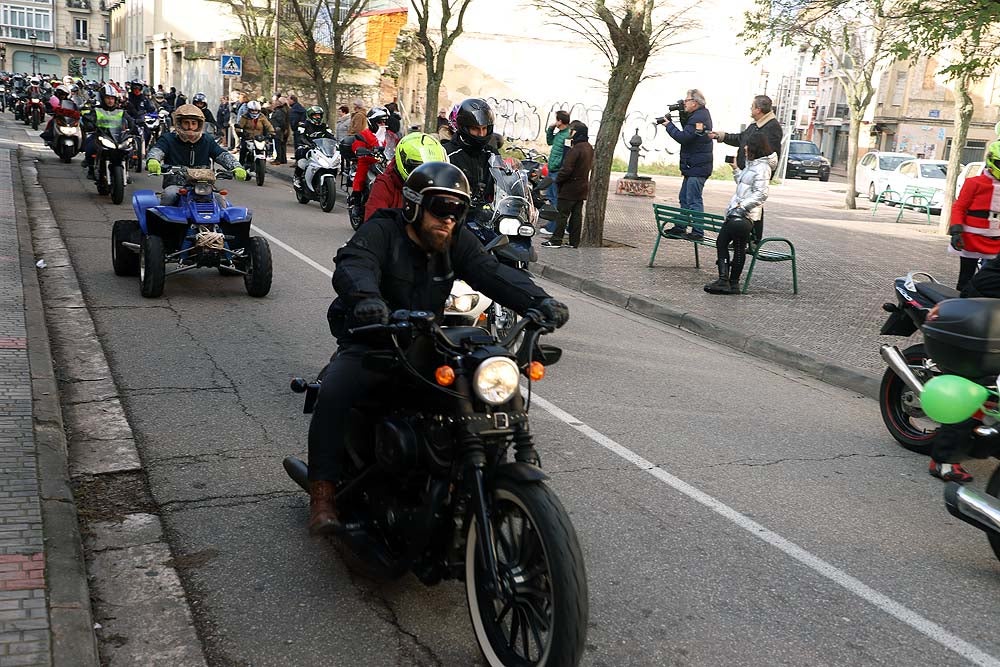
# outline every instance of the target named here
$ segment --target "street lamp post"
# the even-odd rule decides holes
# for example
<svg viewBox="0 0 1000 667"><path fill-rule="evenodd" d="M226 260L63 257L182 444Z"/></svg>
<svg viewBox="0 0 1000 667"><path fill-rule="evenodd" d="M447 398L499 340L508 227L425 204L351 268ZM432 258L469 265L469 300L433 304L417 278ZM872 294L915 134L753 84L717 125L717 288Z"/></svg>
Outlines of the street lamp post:
<svg viewBox="0 0 1000 667"><path fill-rule="evenodd" d="M28 34L28 39L31 43L32 47L32 53L31 57L32 63L32 73L33 75L37 74L37 58L35 49L36 47L36 43L38 38L36 32L32 32Z"/></svg>
<svg viewBox="0 0 1000 667"><path fill-rule="evenodd" d="M104 46L109 42L105 34L101 34L98 36L98 40L101 53L98 55L104 55L106 47ZM103 64L100 68L101 78L102 83L105 79L104 72L104 67Z"/></svg>
<svg viewBox="0 0 1000 667"><path fill-rule="evenodd" d="M0 71L6 71L6 44L0 44Z"/></svg>

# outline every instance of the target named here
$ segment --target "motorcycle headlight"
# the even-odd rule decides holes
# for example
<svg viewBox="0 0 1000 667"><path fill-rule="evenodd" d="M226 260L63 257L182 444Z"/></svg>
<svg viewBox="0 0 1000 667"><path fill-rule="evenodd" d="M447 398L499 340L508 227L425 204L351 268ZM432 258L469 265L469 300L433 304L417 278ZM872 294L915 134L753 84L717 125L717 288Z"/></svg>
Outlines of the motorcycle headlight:
<svg viewBox="0 0 1000 667"><path fill-rule="evenodd" d="M521 225L518 229L518 235L520 236L529 237L533 236L536 232L535 228L530 225Z"/></svg>
<svg viewBox="0 0 1000 667"><path fill-rule="evenodd" d="M62 134L68 135L72 135L76 134L77 127L73 125L58 125L58 131Z"/></svg>
<svg viewBox="0 0 1000 667"><path fill-rule="evenodd" d="M473 377L473 385L476 396L489 405L500 405L509 401L519 387L519 370L514 361L506 357L491 357L482 362L476 370Z"/></svg>
<svg viewBox="0 0 1000 667"><path fill-rule="evenodd" d="M254 141L254 145L257 150L264 150L265 148L265 143L261 141Z"/></svg>
<svg viewBox="0 0 1000 667"><path fill-rule="evenodd" d="M31 101L34 104L38 104L40 103L40 99L36 98L32 98Z"/></svg>
<svg viewBox="0 0 1000 667"><path fill-rule="evenodd" d="M460 295L450 295L446 301L446 309L462 313L466 313L472 311L478 303L479 299L479 294L464 294Z"/></svg>
<svg viewBox="0 0 1000 667"><path fill-rule="evenodd" d="M128 137L119 144L119 148L124 149L129 149L132 145L133 141L131 137Z"/></svg>
<svg viewBox="0 0 1000 667"><path fill-rule="evenodd" d="M501 234L509 236L514 236L518 235L521 224L518 219L506 217L508 218L501 218L498 223L497 227L497 231Z"/></svg>
<svg viewBox="0 0 1000 667"><path fill-rule="evenodd" d="M102 145L103 146L110 149L116 149L116 144L112 140L102 135L99 140Z"/></svg>

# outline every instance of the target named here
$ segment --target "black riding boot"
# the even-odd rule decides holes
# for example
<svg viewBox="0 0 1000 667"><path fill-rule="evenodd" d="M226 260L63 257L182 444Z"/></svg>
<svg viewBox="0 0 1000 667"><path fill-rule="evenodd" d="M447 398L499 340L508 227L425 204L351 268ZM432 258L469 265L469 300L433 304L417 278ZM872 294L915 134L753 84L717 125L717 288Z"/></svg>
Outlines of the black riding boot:
<svg viewBox="0 0 1000 667"><path fill-rule="evenodd" d="M728 260L720 259L716 262L718 269L718 279L704 286L704 290L711 294L727 294L731 293L731 287L729 278L730 270L730 264Z"/></svg>

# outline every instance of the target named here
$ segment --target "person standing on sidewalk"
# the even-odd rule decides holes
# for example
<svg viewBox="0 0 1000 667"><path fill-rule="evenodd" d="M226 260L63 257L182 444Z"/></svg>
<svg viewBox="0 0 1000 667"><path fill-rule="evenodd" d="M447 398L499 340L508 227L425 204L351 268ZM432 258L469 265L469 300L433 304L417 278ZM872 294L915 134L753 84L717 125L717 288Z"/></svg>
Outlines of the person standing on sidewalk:
<svg viewBox="0 0 1000 667"><path fill-rule="evenodd" d="M994 259L1000 252L1000 239L995 228L997 219L1000 215L1000 140L989 145L985 159L985 166L981 175L966 179L960 192L953 204L949 232L951 239L948 252L959 255L960 269L956 289L963 290L977 272L981 260Z"/></svg>
<svg viewBox="0 0 1000 667"><path fill-rule="evenodd" d="M229 141L231 114L231 110L227 96L222 96L216 114L216 118L218 125L217 130L223 147L228 147Z"/></svg>
<svg viewBox="0 0 1000 667"><path fill-rule="evenodd" d="M283 97L279 97L274 104L274 108L270 116L271 123L275 131L274 139L275 155L272 165L281 165L287 163L286 148L287 139L289 132L287 99Z"/></svg>
<svg viewBox="0 0 1000 667"><path fill-rule="evenodd" d="M682 209L703 212L704 207L702 195L705 183L713 170L713 150L712 139L708 134L712 129L712 118L706 107L706 102L702 93L696 89L690 89L687 93L683 102L684 108L680 116L682 130L673 125L669 110L664 114L663 123L669 136L681 145L679 164L683 179L679 194L679 204ZM703 231L695 229L685 235L686 229L676 225L666 232L668 237L685 237L691 240L701 240L704 235Z"/></svg>
<svg viewBox="0 0 1000 667"><path fill-rule="evenodd" d="M594 150L588 139L588 127L580 121L574 121L569 125L571 147L565 154L562 166L556 177L558 188L558 212L557 227L550 240L543 243L541 247L554 248L562 247L564 234L568 224L569 232L569 246L575 248L579 246L582 231L583 215L583 205L588 196L590 173L593 164Z"/></svg>
<svg viewBox="0 0 1000 667"><path fill-rule="evenodd" d="M546 144L552 147L548 159L548 171L552 181L546 193L551 205L558 209L558 195L555 177L562 165L566 148L569 138L569 132L570 114L564 110L558 110L555 115L555 122L546 129ZM557 222L553 220L548 222L539 232L545 235L551 235L555 230Z"/></svg>
<svg viewBox="0 0 1000 667"><path fill-rule="evenodd" d="M709 132L708 136L719 142L738 147L736 158L737 167L742 170L746 167L745 147L751 136L762 132L780 160L780 153L782 142L782 129L773 112L773 104L771 98L765 95L759 95L754 97L750 110L750 115L754 122L739 133L717 131ZM764 218L762 210L761 217L754 224L753 243L761 240Z"/></svg>
<svg viewBox="0 0 1000 667"><path fill-rule="evenodd" d="M368 127L367 113L363 102L360 98L356 98L352 104L353 108L350 127L349 125L349 136L358 135L365 131Z"/></svg>
<svg viewBox="0 0 1000 667"><path fill-rule="evenodd" d="M349 108L345 105L341 105L338 109L340 115L337 121L336 121L334 134L338 142L343 139L349 136L349 129L351 121L351 116Z"/></svg>

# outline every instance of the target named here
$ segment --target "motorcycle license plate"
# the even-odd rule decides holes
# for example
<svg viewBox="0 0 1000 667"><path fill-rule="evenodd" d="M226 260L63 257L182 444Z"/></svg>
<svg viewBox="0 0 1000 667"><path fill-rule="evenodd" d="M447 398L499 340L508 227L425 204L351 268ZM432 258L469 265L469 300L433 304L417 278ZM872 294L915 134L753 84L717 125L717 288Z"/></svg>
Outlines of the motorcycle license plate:
<svg viewBox="0 0 1000 667"><path fill-rule="evenodd" d="M804 173L813 174L819 173L818 172L818 170L814 169L806 169L805 168Z"/></svg>

